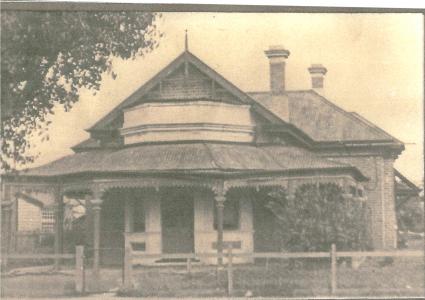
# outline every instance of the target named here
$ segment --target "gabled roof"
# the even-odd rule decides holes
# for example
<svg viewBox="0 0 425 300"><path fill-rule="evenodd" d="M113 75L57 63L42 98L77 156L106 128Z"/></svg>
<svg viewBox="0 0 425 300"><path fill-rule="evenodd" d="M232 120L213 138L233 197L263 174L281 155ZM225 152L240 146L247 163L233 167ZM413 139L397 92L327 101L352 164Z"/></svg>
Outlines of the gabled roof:
<svg viewBox="0 0 425 300"><path fill-rule="evenodd" d="M353 141L372 142L388 142L395 145L402 150L404 144L356 113L350 113L342 109L312 90L298 91L288 91L282 95L273 95L269 92L252 92L246 93L242 91L190 52L186 50L145 84L117 106L109 113L92 126L88 131L98 131L107 130L108 126L121 115L123 109L138 104L144 96L175 70L184 64L190 64L194 66L204 74L216 82L239 100L243 104L250 104L253 110L276 126L285 126L295 136L300 136L303 140L319 142L349 142ZM77 151L96 148L95 142L89 139L72 148Z"/></svg>
<svg viewBox="0 0 425 300"><path fill-rule="evenodd" d="M402 142L393 137L378 127L365 119L356 113L350 113L342 109L313 90L306 90L304 91L288 91L283 95L276 96L272 95L268 92L252 92L248 94L257 101L278 115L304 132L314 140L320 142L368 141L379 142L390 142L402 145ZM285 109L281 109L285 101ZM281 98L276 101L276 97Z"/></svg>
<svg viewBox="0 0 425 300"><path fill-rule="evenodd" d="M242 91L190 52L186 50L145 84L138 89L131 95L117 106L109 113L92 126L88 131L105 130L105 126L111 122L120 115L122 109L129 107L139 102L143 96L151 90L171 73L185 63L189 63L193 65L203 73L215 81L237 98L244 104L249 104L253 109L264 117L275 123L285 124L282 120L272 112L264 108L261 104L256 102L247 94Z"/></svg>
<svg viewBox="0 0 425 300"><path fill-rule="evenodd" d="M403 195L418 196L421 189L418 187L416 185L403 175L396 169L394 169L394 174L397 179L400 181L396 181L396 195Z"/></svg>

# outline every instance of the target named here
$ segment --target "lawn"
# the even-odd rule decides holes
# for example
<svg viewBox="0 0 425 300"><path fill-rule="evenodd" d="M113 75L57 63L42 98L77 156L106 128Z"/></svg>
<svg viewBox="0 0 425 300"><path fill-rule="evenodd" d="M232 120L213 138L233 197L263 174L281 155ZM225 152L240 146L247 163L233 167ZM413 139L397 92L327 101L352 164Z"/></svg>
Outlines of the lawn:
<svg viewBox="0 0 425 300"><path fill-rule="evenodd" d="M275 296L288 297L298 297L329 296L330 274L329 262L325 259L320 262L298 262L286 260L278 261L270 261L267 265L263 262L251 265L234 265L234 296L243 296L247 295L269 297ZM353 269L347 264L340 263L338 267L338 296L424 296L424 266L422 258L397 258L391 263L387 262L382 259L374 258L364 262L357 271ZM134 289L126 291L120 290L120 295L143 297L153 296L162 297L199 297L226 296L227 274L225 269L218 271L215 267L207 266L193 265L190 275L184 266L166 267L135 267L134 272ZM56 298L73 294L73 269L65 270L59 273L45 273L35 274L31 272L17 276L2 276L2 296L27 297L49 297ZM94 281L89 270L87 273L87 286L90 291L103 291L118 290L121 284L121 269L102 269L100 281Z"/></svg>
<svg viewBox="0 0 425 300"><path fill-rule="evenodd" d="M329 296L330 276L330 269L329 262L325 260L321 262L303 262L275 261L268 264L260 263L253 265L242 265L234 267L234 296L243 296L247 295L267 297L282 296L286 297L307 296ZM338 267L338 288L337 295L346 296L424 296L424 266L422 258L396 258L391 264L383 259L374 258L366 260L356 271L347 264L341 263ZM191 275L187 273L184 267L176 268L139 268L134 271L135 287L132 291L124 291L123 295L134 296L186 297L193 296L225 296L227 287L227 275L226 270L217 271L215 267L193 266Z"/></svg>

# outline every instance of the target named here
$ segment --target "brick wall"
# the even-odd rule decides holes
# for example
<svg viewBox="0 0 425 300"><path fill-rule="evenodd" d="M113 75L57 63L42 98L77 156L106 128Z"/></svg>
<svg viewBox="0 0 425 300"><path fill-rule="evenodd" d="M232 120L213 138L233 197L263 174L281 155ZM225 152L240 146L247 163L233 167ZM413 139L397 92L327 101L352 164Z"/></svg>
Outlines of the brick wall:
<svg viewBox="0 0 425 300"><path fill-rule="evenodd" d="M279 94L284 92L285 90L285 70L284 72L285 66L285 62L281 62L279 63L274 63L270 64L270 90L271 90L273 94Z"/></svg>
<svg viewBox="0 0 425 300"><path fill-rule="evenodd" d="M389 248L389 249L397 247L397 222L395 210L395 202L394 169L394 159L390 158L384 158L384 214L385 218L384 223L384 237L385 243L384 248Z"/></svg>
<svg viewBox="0 0 425 300"><path fill-rule="evenodd" d="M370 213L369 219L370 221L369 227L371 235L374 249L391 249L396 247L397 243L396 219L395 210L394 177L394 173L393 169L394 159L381 156L351 156L339 157L330 155L329 158L356 166L360 171L371 180L365 184L365 189L368 198L367 203Z"/></svg>

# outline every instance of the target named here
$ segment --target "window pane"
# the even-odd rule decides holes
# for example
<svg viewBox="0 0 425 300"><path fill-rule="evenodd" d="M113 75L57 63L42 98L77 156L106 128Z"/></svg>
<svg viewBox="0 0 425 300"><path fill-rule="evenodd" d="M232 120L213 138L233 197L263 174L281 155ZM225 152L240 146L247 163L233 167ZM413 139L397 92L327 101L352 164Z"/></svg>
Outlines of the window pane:
<svg viewBox="0 0 425 300"><path fill-rule="evenodd" d="M47 233L55 232L54 231L55 217L54 210L50 209L43 209L42 212L42 229L41 227L42 232Z"/></svg>

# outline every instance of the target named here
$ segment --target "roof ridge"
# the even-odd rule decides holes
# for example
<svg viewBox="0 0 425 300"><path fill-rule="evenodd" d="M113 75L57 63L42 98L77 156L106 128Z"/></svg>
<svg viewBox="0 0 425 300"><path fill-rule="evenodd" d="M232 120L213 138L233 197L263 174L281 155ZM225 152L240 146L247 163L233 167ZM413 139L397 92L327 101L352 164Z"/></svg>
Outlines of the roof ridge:
<svg viewBox="0 0 425 300"><path fill-rule="evenodd" d="M267 149L267 145L266 147L259 147L265 152L266 152L269 157L271 157L271 158L276 164L282 168L285 168L285 166L279 163L275 158L269 151L269 149ZM275 145L273 146L277 146L279 145Z"/></svg>
<svg viewBox="0 0 425 300"><path fill-rule="evenodd" d="M360 120L360 118L355 117L352 113L342 108L331 101L322 95L311 89L311 90L307 91L317 96L319 100L331 106L348 117L353 120ZM382 130L383 134L388 135L391 140L399 142L403 144L403 143L394 137L390 134ZM376 125L371 126L365 122L361 122L368 127L376 131Z"/></svg>
<svg viewBox="0 0 425 300"><path fill-rule="evenodd" d="M365 123L370 126L374 128L374 129L392 137L393 139L402 144L404 144L403 142L398 139L394 137L390 134L381 128L364 117L357 112L355 111L348 112L357 118L356 119L360 120L361 122Z"/></svg>
<svg viewBox="0 0 425 300"><path fill-rule="evenodd" d="M209 147L207 143L203 142L202 145L206 148L207 152L211 159L211 161L214 166L214 167L219 168L217 169L223 168L219 163L218 164L215 158L211 148Z"/></svg>
<svg viewBox="0 0 425 300"><path fill-rule="evenodd" d="M186 51L180 54L164 67L157 73L149 79L132 93L122 101L118 104L110 111L89 128L86 130L88 131L92 130L107 119L107 118L111 116L115 113L120 109L128 105L130 105L134 102L138 100L138 95L143 93L153 87L149 87L149 85L155 84L156 79L164 76L168 75L168 69L171 69L175 65L179 65L187 59L187 55Z"/></svg>
<svg viewBox="0 0 425 300"><path fill-rule="evenodd" d="M286 90L283 92L283 96L284 95L288 93L294 93L307 92L312 91L309 89L302 89L298 90ZM247 91L244 93L249 94L271 94L271 91L267 90L263 90L265 91Z"/></svg>

